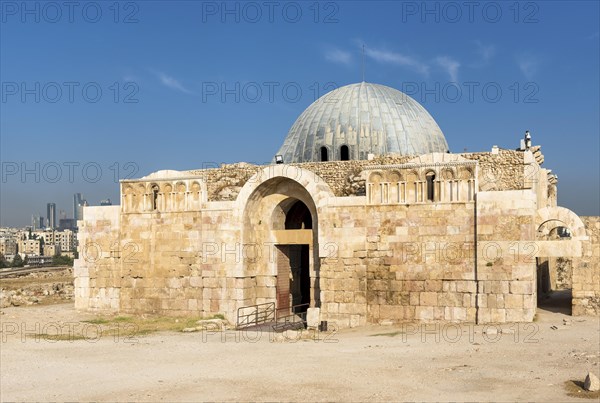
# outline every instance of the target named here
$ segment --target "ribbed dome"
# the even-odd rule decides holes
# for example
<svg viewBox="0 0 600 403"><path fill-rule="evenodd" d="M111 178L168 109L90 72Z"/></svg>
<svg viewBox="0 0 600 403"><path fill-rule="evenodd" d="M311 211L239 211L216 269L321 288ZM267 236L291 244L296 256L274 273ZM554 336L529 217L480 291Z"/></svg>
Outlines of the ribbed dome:
<svg viewBox="0 0 600 403"><path fill-rule="evenodd" d="M291 128L282 146L277 154L283 156L284 163L316 161L324 160L325 146L328 160L346 159L341 150L346 145L347 159L367 159L369 153L380 155L390 154L415 155L448 151L448 145L442 132L433 118L418 102L402 92L386 86L362 82L345 86L332 91L319 98L302 113Z"/></svg>

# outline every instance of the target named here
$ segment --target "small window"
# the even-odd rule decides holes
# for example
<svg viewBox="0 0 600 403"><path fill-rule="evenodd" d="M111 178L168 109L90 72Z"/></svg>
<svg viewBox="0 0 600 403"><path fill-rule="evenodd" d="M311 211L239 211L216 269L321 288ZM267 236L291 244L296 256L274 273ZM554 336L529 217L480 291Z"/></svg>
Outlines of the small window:
<svg viewBox="0 0 600 403"><path fill-rule="evenodd" d="M348 146L344 145L342 145L340 151L341 160L344 161L350 160L349 159L349 150Z"/></svg>
<svg viewBox="0 0 600 403"><path fill-rule="evenodd" d="M152 210L157 210L157 202L159 189L156 185L152 187Z"/></svg>
<svg viewBox="0 0 600 403"><path fill-rule="evenodd" d="M434 201L435 192L434 191L434 187L435 175L433 172L429 172L426 176L427 190L427 200L430 201Z"/></svg>
<svg viewBox="0 0 600 403"><path fill-rule="evenodd" d="M328 152L327 148L323 146L323 147L320 148L320 160L323 161L328 161Z"/></svg>

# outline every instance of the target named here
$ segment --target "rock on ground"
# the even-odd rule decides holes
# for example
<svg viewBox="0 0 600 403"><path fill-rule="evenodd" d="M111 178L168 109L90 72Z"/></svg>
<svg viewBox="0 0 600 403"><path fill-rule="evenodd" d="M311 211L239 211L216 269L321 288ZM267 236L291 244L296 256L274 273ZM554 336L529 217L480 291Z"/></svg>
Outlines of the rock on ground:
<svg viewBox="0 0 600 403"><path fill-rule="evenodd" d="M600 381L598 377L594 374L592 372L588 372L588 373L585 379L584 385L584 389L588 391L594 392L600 390Z"/></svg>

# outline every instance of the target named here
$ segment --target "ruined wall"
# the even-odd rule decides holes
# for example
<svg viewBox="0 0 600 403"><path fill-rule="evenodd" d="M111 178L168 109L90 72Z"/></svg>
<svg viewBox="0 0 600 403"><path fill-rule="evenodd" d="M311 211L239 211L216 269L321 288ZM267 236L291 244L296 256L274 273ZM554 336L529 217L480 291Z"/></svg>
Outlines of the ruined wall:
<svg viewBox="0 0 600 403"><path fill-rule="evenodd" d="M573 292L572 311L572 315L600 315L600 217L596 216L588 216L586 217L580 217L584 224L590 240L584 248L584 257L573 259L573 268L572 287Z"/></svg>
<svg viewBox="0 0 600 403"><path fill-rule="evenodd" d="M120 306L120 292L121 274L119 268L120 253L123 249L120 234L120 206L106 206L102 207L84 207L85 211L84 219L78 222L78 244L79 258L74 261L74 278L75 308L80 309L118 311Z"/></svg>
<svg viewBox="0 0 600 403"><path fill-rule="evenodd" d="M556 276L554 284L554 289L559 290L572 289L572 259L563 257L557 257L559 258L550 259L552 263L550 263L554 270Z"/></svg>
<svg viewBox="0 0 600 403"><path fill-rule="evenodd" d="M299 175L299 171L294 171L294 167L299 167L317 175L311 179L325 181L336 196L359 196L364 195L364 178L360 174L365 168L380 165L392 165L403 164L420 157L417 156L404 156L389 155L377 157L370 161L364 160L316 162L288 164L290 176ZM524 167L524 152L512 150L500 150L495 154L488 152L456 154L466 159L479 161L479 182L481 190L512 190L524 188L526 181L537 177L539 170L539 166ZM235 200L242 186L255 174L266 167L242 162L234 164L225 164L221 167L187 171L188 174L200 176L207 183L208 201L216 201Z"/></svg>

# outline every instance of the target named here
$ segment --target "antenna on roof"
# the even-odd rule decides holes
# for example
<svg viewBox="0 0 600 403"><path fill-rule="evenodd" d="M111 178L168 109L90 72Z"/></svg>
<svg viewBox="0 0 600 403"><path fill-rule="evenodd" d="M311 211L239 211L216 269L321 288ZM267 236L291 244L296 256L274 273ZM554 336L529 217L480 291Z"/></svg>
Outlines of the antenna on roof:
<svg viewBox="0 0 600 403"><path fill-rule="evenodd" d="M363 43L362 48L362 81L365 82L365 46Z"/></svg>

